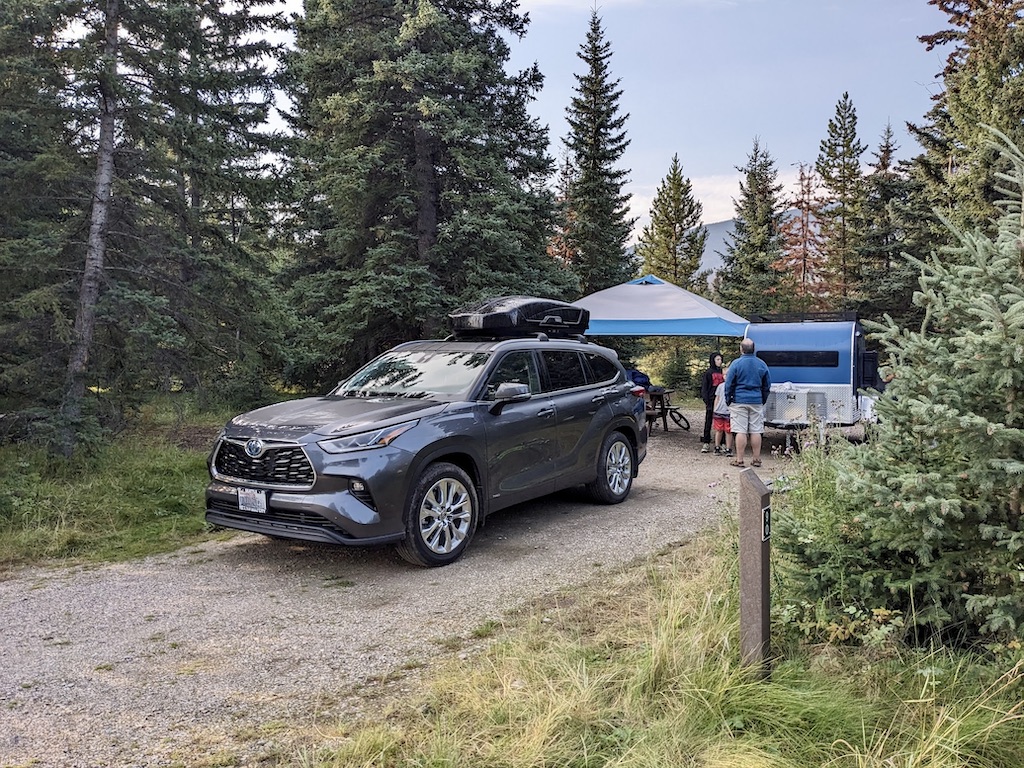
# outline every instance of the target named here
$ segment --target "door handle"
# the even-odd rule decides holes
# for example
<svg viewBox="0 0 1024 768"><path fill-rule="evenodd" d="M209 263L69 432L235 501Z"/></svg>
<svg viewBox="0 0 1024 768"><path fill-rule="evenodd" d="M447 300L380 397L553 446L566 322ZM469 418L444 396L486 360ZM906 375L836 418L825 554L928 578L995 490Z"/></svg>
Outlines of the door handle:
<svg viewBox="0 0 1024 768"><path fill-rule="evenodd" d="M554 408L546 408L538 411L537 416L541 418L546 418L552 416L555 412Z"/></svg>

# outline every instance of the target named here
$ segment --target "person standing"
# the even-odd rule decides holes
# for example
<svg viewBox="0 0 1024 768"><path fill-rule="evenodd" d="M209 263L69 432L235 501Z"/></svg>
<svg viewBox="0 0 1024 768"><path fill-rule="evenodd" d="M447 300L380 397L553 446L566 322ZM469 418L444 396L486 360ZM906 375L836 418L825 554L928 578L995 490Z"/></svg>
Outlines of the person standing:
<svg viewBox="0 0 1024 768"><path fill-rule="evenodd" d="M701 453L707 453L710 449L713 415L713 411L716 389L725 379L722 367L723 359L721 352L715 351L709 357L709 368L704 372L701 383L701 397L705 404L706 410L703 435L701 440L702 444Z"/></svg>
<svg viewBox="0 0 1024 768"><path fill-rule="evenodd" d="M717 455L733 457L733 437L730 420L730 409L725 400L725 385L724 380L716 389L713 411L713 430L715 447L713 452ZM728 375L729 365L723 365L723 374Z"/></svg>
<svg viewBox="0 0 1024 768"><path fill-rule="evenodd" d="M730 408L730 420L735 439L736 457L730 462L733 466L744 467L744 457L748 439L750 444L752 456L751 466L761 467L761 449L764 426L764 407L769 396L771 381L768 366L755 355L755 345L752 339L744 338L740 344L741 355L730 367L725 380L725 391L726 401Z"/></svg>

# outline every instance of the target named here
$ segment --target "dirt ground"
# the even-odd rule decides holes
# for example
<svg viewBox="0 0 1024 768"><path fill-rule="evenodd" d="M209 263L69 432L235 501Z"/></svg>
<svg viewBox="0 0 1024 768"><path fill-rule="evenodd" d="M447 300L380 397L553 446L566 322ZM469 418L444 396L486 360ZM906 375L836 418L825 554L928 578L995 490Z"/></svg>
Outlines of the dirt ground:
<svg viewBox="0 0 1024 768"><path fill-rule="evenodd" d="M472 653L475 627L506 618L511 611L630 564L684 540L733 513L740 472L726 458L699 452L703 413L688 412L692 430L656 427L630 497L619 506L594 505L572 491L503 511L487 519L464 558L443 569L410 567L389 548L352 549L274 540L242 533L162 556L101 567L29 568L10 574L0 584L0 766L72 767L222 764L258 766L317 738L323 724L345 722L359 715L376 695L401 695L416 688L418 672L442 654ZM788 469L784 435L768 434L759 477L769 484Z"/></svg>

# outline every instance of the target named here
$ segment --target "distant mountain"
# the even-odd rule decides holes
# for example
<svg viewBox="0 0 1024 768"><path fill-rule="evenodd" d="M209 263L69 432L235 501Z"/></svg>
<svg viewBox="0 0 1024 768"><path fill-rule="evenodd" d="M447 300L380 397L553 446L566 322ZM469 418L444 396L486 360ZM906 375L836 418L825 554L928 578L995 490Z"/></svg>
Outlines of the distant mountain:
<svg viewBox="0 0 1024 768"><path fill-rule="evenodd" d="M721 254L725 252L728 244L728 237L734 233L735 219L731 219L703 225L708 233L699 270L709 270L713 273L718 271L722 267L723 259ZM794 211L786 212L787 217L794 215ZM632 245L628 253L632 254Z"/></svg>
<svg viewBox="0 0 1024 768"><path fill-rule="evenodd" d="M700 269L715 272L721 268L723 262L721 254L726 250L728 243L727 237L734 233L735 220L731 219L704 225L708 233ZM796 209L788 209L783 214L783 221L787 222L799 214Z"/></svg>
<svg viewBox="0 0 1024 768"><path fill-rule="evenodd" d="M734 219L704 225L707 230L708 234L702 259L700 269L715 272L719 270L723 264L721 253L725 252L727 245L727 237L734 232Z"/></svg>

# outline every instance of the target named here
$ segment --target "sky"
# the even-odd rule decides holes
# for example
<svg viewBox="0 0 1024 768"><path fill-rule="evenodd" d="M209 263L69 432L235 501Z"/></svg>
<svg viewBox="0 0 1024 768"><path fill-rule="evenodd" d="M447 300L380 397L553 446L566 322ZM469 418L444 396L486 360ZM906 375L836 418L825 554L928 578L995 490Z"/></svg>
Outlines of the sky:
<svg viewBox="0 0 1024 768"><path fill-rule="evenodd" d="M946 15L923 0L539 0L522 0L520 6L532 20L523 40L513 41L509 72L537 63L546 81L530 111L549 128L552 156L559 158L567 128L565 113L586 64L577 57L588 31L591 12L596 9L611 48L610 73L621 89L620 114L629 114L625 127L630 144L618 167L630 170L625 191L632 195L631 213L638 218L637 233L647 221L650 204L675 155L702 206L706 225L732 218L741 175L756 138L775 160L785 195L794 194L799 164L813 165L843 92L847 92L857 113L858 138L869 148L861 160L869 163L887 123L892 125L901 159L918 155L921 149L906 131L906 122L921 123L942 83L937 76L948 52L942 48L929 52L917 37L947 28Z"/></svg>

